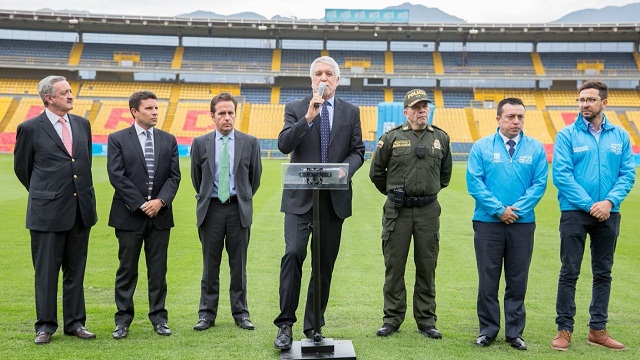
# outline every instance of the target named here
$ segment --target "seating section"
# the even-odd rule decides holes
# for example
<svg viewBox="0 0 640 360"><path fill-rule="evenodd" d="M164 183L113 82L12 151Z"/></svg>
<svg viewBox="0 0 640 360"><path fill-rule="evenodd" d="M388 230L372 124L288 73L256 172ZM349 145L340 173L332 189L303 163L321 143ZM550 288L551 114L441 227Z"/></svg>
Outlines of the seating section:
<svg viewBox="0 0 640 360"><path fill-rule="evenodd" d="M85 43L83 52L80 61L81 64L87 60L99 60L114 61L114 55L119 53L130 54L139 54L139 61L144 62L154 62L164 64L164 66L170 65L173 59L175 51L175 46L169 46L156 45L120 44L90 43Z"/></svg>
<svg viewBox="0 0 640 360"><path fill-rule="evenodd" d="M215 129L215 126L211 117L210 102L180 101L177 106L173 122L169 131L177 137L194 137L202 135Z"/></svg>
<svg viewBox="0 0 640 360"><path fill-rule="evenodd" d="M577 91L565 91L553 90L543 92L543 96L545 103L547 107L565 107L572 108L577 110L578 106L576 102L577 96Z"/></svg>
<svg viewBox="0 0 640 360"><path fill-rule="evenodd" d="M241 95L244 96L246 102L254 104L267 104L271 102L271 87L259 87L243 86L241 90Z"/></svg>
<svg viewBox="0 0 640 360"><path fill-rule="evenodd" d="M393 51L394 73L434 73L433 52L420 52L398 51Z"/></svg>
<svg viewBox="0 0 640 360"><path fill-rule="evenodd" d="M636 107L640 106L640 92L631 90L609 90L608 99L608 106L623 107Z"/></svg>
<svg viewBox="0 0 640 360"><path fill-rule="evenodd" d="M31 79L0 79L0 94L19 95L32 95L39 96L38 91L38 86L39 80Z"/></svg>
<svg viewBox="0 0 640 360"><path fill-rule="evenodd" d="M239 48L198 47L184 47L184 52L182 64L182 69L187 69L191 68L198 69L205 68L232 71L271 71L272 49Z"/></svg>
<svg viewBox="0 0 640 360"><path fill-rule="evenodd" d="M535 97L532 90L503 89L475 89L474 96L476 100L481 101L493 101L495 107L503 99L513 97L522 99L524 104L527 109L535 109L537 105L536 102Z"/></svg>
<svg viewBox="0 0 640 360"><path fill-rule="evenodd" d="M466 55L462 52L441 52L442 59L445 71L449 68L463 67L484 68L528 68L533 69L533 65L530 52L466 52Z"/></svg>
<svg viewBox="0 0 640 360"><path fill-rule="evenodd" d="M0 56L45 58L60 59L67 64L73 43L69 42L49 41L19 40L7 39L0 39Z"/></svg>
<svg viewBox="0 0 640 360"><path fill-rule="evenodd" d="M15 133L19 124L29 119L41 114L44 110L44 105L42 101L39 97L23 97L20 101L4 132ZM93 104L93 100L89 99L74 99L74 109L69 113L87 118Z"/></svg>
<svg viewBox="0 0 640 360"><path fill-rule="evenodd" d="M557 52L550 53L540 52L540 57L545 68L550 69L577 69L577 65L579 61L603 61L604 69L631 69L638 70L637 66L631 53L606 53L601 52L595 53Z"/></svg>
<svg viewBox="0 0 640 360"><path fill-rule="evenodd" d="M350 69L348 61L363 61L369 65L363 67L364 72L374 72L379 73L384 72L384 67L385 63L383 51L374 51L352 50L331 50L329 54L338 64L342 70Z"/></svg>
<svg viewBox="0 0 640 360"><path fill-rule="evenodd" d="M240 86L231 84L180 84L180 94L179 96L180 100L199 100L210 101L216 95L222 92L228 92L236 96L240 94Z"/></svg>
<svg viewBox="0 0 640 360"><path fill-rule="evenodd" d="M320 56L320 50L287 49L283 49L281 56L281 70L286 71L294 71L299 72L306 73L310 70L310 65L316 58Z"/></svg>
<svg viewBox="0 0 640 360"><path fill-rule="evenodd" d="M10 97L0 97L0 123L7 113L11 104L14 98Z"/></svg>
<svg viewBox="0 0 640 360"><path fill-rule="evenodd" d="M100 99L105 98L121 98L128 99L135 91L148 90L154 92L159 99L169 99L171 95L172 83L150 82L115 82L93 81L87 81L82 84L78 93L78 96L83 97L87 97Z"/></svg>
<svg viewBox="0 0 640 360"><path fill-rule="evenodd" d="M360 118L361 122L362 134L363 141L373 141L377 140L376 136L378 117L378 110L377 106L360 106Z"/></svg>
<svg viewBox="0 0 640 360"><path fill-rule="evenodd" d="M92 126L92 132L94 136L103 136L98 138L102 140L102 138L106 144L106 136L113 132L129 127L133 124L133 119L128 106L128 101L123 99L124 100L100 100L100 107ZM157 127L161 129L165 119L168 106L168 102L164 101L159 101L158 103L159 109Z"/></svg>
<svg viewBox="0 0 640 360"><path fill-rule="evenodd" d="M466 108L470 106L471 102L474 98L473 90L451 90L449 91L443 91L444 104L445 108Z"/></svg>
<svg viewBox="0 0 640 360"><path fill-rule="evenodd" d="M469 143L474 142L470 131L465 109L451 108L436 108L433 117L433 124L441 128L448 133L452 142L458 142Z"/></svg>
<svg viewBox="0 0 640 360"><path fill-rule="evenodd" d="M283 127L284 119L284 104L252 104L250 111L250 121L248 129L248 133L262 139L277 139L279 134Z"/></svg>

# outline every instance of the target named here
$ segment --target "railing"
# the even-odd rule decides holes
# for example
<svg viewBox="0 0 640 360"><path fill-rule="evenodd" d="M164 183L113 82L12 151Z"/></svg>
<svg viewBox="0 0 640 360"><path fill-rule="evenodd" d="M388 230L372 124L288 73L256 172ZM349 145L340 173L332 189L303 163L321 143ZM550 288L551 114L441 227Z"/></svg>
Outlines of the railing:
<svg viewBox="0 0 640 360"><path fill-rule="evenodd" d="M0 56L0 68L46 69L53 68L72 71L81 70L98 70L136 72L142 71L170 73L227 73L243 75L290 76L307 76L310 64L282 63L280 71L272 71L270 62L258 62L249 63L234 61L183 61L181 69L173 69L171 61L143 61L126 64L111 60L81 60L78 65L68 66L68 59L63 58L30 57L24 56ZM533 67L503 67L453 66L445 67L444 75L435 75L434 65L395 65L394 74L385 74L384 65L373 65L369 68L356 71L346 68L341 71L343 77L417 78L424 76L435 78L445 78L460 79L481 77L507 79L582 79L589 74L583 70L571 69L546 68L546 74L537 76ZM631 68L627 69L600 69L599 78L610 79L640 80L640 70Z"/></svg>

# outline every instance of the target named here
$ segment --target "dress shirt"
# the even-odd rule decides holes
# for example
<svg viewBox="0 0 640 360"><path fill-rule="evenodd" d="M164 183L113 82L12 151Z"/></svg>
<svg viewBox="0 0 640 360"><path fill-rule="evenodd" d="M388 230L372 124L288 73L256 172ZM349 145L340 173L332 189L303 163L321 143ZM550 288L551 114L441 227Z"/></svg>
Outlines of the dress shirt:
<svg viewBox="0 0 640 360"><path fill-rule="evenodd" d="M145 150L146 137L146 133L144 132L148 131L144 129L135 122L134 121L134 125L136 132L138 136L139 142L141 146L143 154L144 154ZM152 127L147 130L151 133L151 139L153 147L155 145L154 136L154 128ZM154 153L155 151L155 146L154 148Z"/></svg>
<svg viewBox="0 0 640 360"><path fill-rule="evenodd" d="M50 109L45 108L45 113L48 118L51 122L54 127L54 128L62 140L62 124L58 121L61 117L55 114L49 110ZM73 139L73 135L70 124L68 115L66 113L63 117L66 121L65 125L69 131L71 142Z"/></svg>

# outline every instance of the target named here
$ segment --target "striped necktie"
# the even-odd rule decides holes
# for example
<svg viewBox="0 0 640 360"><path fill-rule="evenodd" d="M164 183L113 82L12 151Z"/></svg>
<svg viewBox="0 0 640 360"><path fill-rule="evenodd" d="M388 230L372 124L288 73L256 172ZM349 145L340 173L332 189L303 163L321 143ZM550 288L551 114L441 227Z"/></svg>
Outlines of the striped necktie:
<svg viewBox="0 0 640 360"><path fill-rule="evenodd" d="M229 136L223 136L222 139L223 143L220 154L219 159L218 189L218 199L222 202L226 202L230 197L230 183L229 185L230 168L228 146Z"/></svg>
<svg viewBox="0 0 640 360"><path fill-rule="evenodd" d="M70 132L66 125L66 119L60 117L59 122L61 123L62 127L62 138L63 144L70 156L71 154L72 156L72 142Z"/></svg>
<svg viewBox="0 0 640 360"><path fill-rule="evenodd" d="M154 181L154 152L152 139L151 132L147 130L145 132L146 138L144 155L149 177L148 182L148 195L147 200L151 200L152 193Z"/></svg>

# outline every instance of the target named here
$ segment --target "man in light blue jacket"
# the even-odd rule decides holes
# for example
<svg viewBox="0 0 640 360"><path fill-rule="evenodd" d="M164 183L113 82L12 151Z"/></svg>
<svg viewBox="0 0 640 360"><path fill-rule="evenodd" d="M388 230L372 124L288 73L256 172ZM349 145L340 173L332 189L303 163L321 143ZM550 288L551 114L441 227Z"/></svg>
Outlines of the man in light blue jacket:
<svg viewBox="0 0 640 360"><path fill-rule="evenodd" d="M475 209L473 217L474 241L479 281L477 304L477 311L479 323L479 335L475 342L477 346L486 347L493 343L500 329L500 307L498 299L498 292L503 262L504 266L506 288L504 297L505 333L506 341L516 350L527 350L526 344L522 338L526 317L524 302L534 241L535 221L534 209L544 194L547 186L548 165L544 148L540 141L524 135L522 130L525 118L525 106L520 98L506 98L498 103L497 114L498 129L496 133L478 140L473 146L469 157L466 177L468 192L475 200Z"/></svg>
<svg viewBox="0 0 640 360"><path fill-rule="evenodd" d="M590 315L588 343L616 350L624 350L624 345L611 338L606 329L611 285L611 273L615 249L620 226L620 205L633 186L635 179L635 164L632 154L629 133L611 123L602 112L607 104L608 86L600 81L586 81L579 88L578 104L580 112L575 122L558 132L555 143L553 163L553 183L557 188L561 213L560 224L560 256L562 264L559 277L556 307L556 320L558 332L551 345L554 350L568 350L574 325L575 308L575 291L585 248L586 234L590 236L591 259L593 278L592 299L589 310Z"/></svg>

